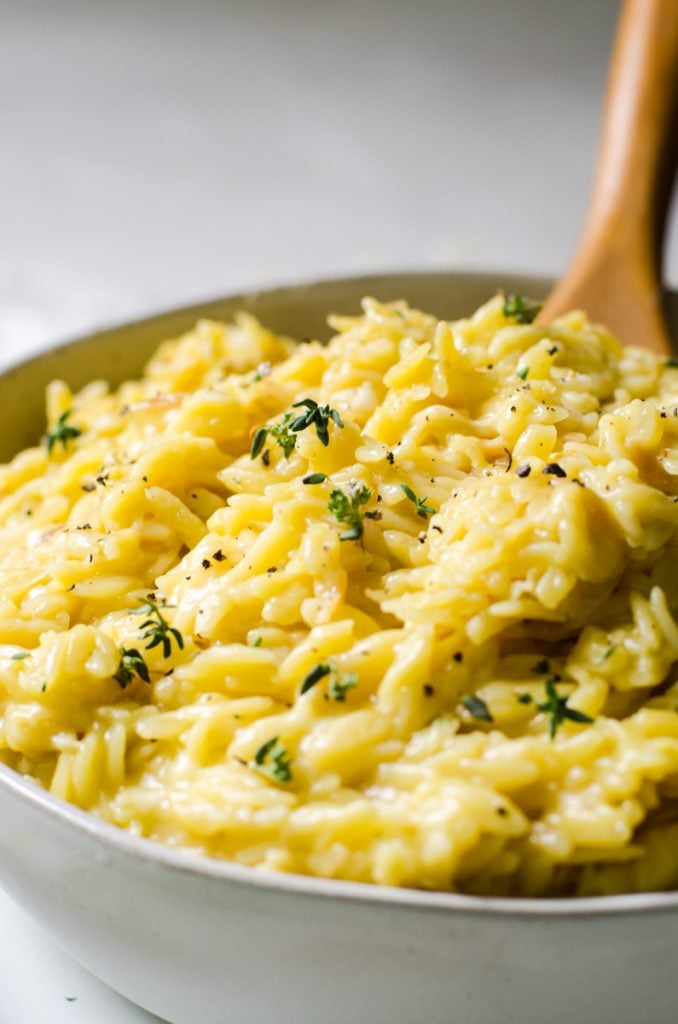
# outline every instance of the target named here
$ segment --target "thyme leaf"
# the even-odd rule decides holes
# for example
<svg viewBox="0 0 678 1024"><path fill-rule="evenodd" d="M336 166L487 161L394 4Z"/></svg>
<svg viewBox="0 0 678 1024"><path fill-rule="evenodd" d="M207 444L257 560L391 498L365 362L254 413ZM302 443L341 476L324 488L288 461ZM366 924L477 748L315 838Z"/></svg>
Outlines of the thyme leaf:
<svg viewBox="0 0 678 1024"><path fill-rule="evenodd" d="M559 696L556 687L553 677L548 677L545 681L546 700L540 702L534 701L530 694L524 693L517 696L520 702L526 704L534 702L536 708L547 716L549 738L554 739L560 726L567 720L582 724L592 724L594 719L583 712L568 706L569 696Z"/></svg>
<svg viewBox="0 0 678 1024"><path fill-rule="evenodd" d="M355 688L358 684L358 675L354 672L347 673L343 676L336 672L331 677L328 689L328 694L331 699L342 703L346 701L346 694L349 689Z"/></svg>
<svg viewBox="0 0 678 1024"><path fill-rule="evenodd" d="M148 684L150 680L149 670L142 655L138 649L121 647L120 650L120 660L118 668L113 677L120 685L123 690L133 682L135 675Z"/></svg>
<svg viewBox="0 0 678 1024"><path fill-rule="evenodd" d="M296 445L296 437L292 432L291 425L294 419L294 414L288 411L284 414L279 422L267 428L267 432L275 441L282 450L285 458L289 458Z"/></svg>
<svg viewBox="0 0 678 1024"><path fill-rule="evenodd" d="M503 307L503 313L505 317L515 320L518 324L531 324L541 310L542 305L534 301L519 294L513 293L506 298Z"/></svg>
<svg viewBox="0 0 678 1024"><path fill-rule="evenodd" d="M307 692L318 683L318 682L332 671L330 665L326 663L320 663L308 672L301 684L299 692L302 695Z"/></svg>
<svg viewBox="0 0 678 1024"><path fill-rule="evenodd" d="M254 753L253 769L277 782L286 783L292 780L291 768L293 761L289 758L287 750L283 744L279 742L279 738L276 736L267 741Z"/></svg>
<svg viewBox="0 0 678 1024"><path fill-rule="evenodd" d="M311 689L324 678L329 677L329 683L327 693L329 698L338 702L345 702L347 690L357 687L359 681L357 673L349 672L342 675L330 662L323 662L311 669L302 682L298 693L302 695Z"/></svg>
<svg viewBox="0 0 678 1024"><path fill-rule="evenodd" d="M280 421L271 425L258 428L254 435L249 457L254 459L262 453L267 439L270 436L282 450L285 458L289 458L296 445L296 439L295 434L291 432L291 425L295 418L294 414L288 411L284 413Z"/></svg>
<svg viewBox="0 0 678 1024"><path fill-rule="evenodd" d="M66 422L73 413L70 409L63 412L59 417L56 424L52 429L47 431L46 438L47 455L51 456L56 445L60 444L65 451L69 441L74 440L82 434L81 430Z"/></svg>
<svg viewBox="0 0 678 1024"><path fill-rule="evenodd" d="M179 649L184 649L184 640L178 629L171 627L160 611L160 605L149 596L139 607L130 612L134 615L145 615L146 619L141 624L141 639L148 641L145 646L146 651L162 644L164 658L170 658L173 640Z"/></svg>
<svg viewBox="0 0 678 1024"><path fill-rule="evenodd" d="M328 506L329 510L338 522L346 524L349 528L339 535L341 541L360 539L363 533L363 518L364 514L361 510L361 506L365 505L370 499L372 494L370 488L354 481L349 486L348 494L337 487L331 491Z"/></svg>
<svg viewBox="0 0 678 1024"><path fill-rule="evenodd" d="M311 426L315 426L317 436L324 446L329 445L329 424L332 420L340 429L344 425L339 413L329 405L320 405L312 399L305 398L292 404L292 409L305 409L303 413L296 413L290 410L284 413L280 420L276 423L258 428L254 435L250 452L251 459L256 459L263 451L267 438L271 437L282 450L285 458L289 458L296 445L296 434Z"/></svg>
<svg viewBox="0 0 678 1024"><path fill-rule="evenodd" d="M329 445L329 425L330 419L341 429L344 425L339 413L329 405L320 405L310 398L306 398L292 404L292 408L306 408L305 412L299 415L292 423L290 429L296 433L315 424L317 437L325 447Z"/></svg>
<svg viewBox="0 0 678 1024"><path fill-rule="evenodd" d="M257 458L262 451L266 442L268 434L268 429L265 427L260 427L255 433L253 439L250 454L252 459Z"/></svg>
<svg viewBox="0 0 678 1024"><path fill-rule="evenodd" d="M425 497L420 498L415 493L408 485L401 483L399 486L406 496L415 506L417 515L426 520L430 515L435 514L436 511L433 507L426 504L427 498Z"/></svg>

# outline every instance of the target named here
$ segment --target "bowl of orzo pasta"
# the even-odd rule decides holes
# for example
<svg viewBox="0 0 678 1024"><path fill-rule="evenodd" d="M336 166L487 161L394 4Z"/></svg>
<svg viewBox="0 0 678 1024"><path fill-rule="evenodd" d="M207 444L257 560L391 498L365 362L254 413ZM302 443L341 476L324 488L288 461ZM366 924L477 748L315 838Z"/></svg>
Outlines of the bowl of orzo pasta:
<svg viewBox="0 0 678 1024"><path fill-rule="evenodd" d="M133 1000L174 1023L346 1022L632 1021L674 1022L678 991L673 964L678 915L678 362L626 347L577 310L544 328L533 323L547 281L503 275L429 273L329 281L224 299L99 333L6 371L0 380L4 422L0 494L0 867L3 884L90 970Z"/></svg>

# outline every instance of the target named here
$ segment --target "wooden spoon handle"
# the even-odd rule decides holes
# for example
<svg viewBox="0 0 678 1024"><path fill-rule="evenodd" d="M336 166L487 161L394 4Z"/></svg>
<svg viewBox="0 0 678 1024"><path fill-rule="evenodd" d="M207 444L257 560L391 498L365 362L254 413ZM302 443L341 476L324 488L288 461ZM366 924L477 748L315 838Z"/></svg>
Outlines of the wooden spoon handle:
<svg viewBox="0 0 678 1024"><path fill-rule="evenodd" d="M573 307L584 308L592 318L607 323L624 342L642 344L664 353L671 348L661 312L661 262L667 215L678 156L678 0L625 0L613 51L593 193L584 230L574 262L541 313L543 323Z"/></svg>

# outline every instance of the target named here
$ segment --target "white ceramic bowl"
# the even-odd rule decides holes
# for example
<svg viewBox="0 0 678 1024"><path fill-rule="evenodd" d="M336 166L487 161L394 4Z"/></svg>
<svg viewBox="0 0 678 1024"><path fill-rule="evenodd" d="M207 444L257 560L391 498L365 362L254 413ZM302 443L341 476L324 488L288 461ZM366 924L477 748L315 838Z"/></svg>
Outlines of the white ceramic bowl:
<svg viewBox="0 0 678 1024"><path fill-rule="evenodd" d="M674 1024L678 1018L678 893L624 896L567 901L494 899L391 889L260 872L182 854L125 834L54 798L6 768L0 767L0 877L7 889L84 966L127 997L175 1024L510 1024L637 1024ZM0 380L0 404L4 411L0 458L34 441L42 430L43 386L56 375L77 386L102 375L114 383L137 372L158 341L190 326L200 314L224 318L238 308L251 310L272 328L302 337L327 335L323 322L328 311L355 312L364 293L383 299L403 298L443 317L458 317L474 309L499 286L537 296L546 292L546 281L516 276L436 273L395 275L328 282L234 297L110 330L61 348L8 371ZM678 296L672 296L669 313L674 326L678 325Z"/></svg>

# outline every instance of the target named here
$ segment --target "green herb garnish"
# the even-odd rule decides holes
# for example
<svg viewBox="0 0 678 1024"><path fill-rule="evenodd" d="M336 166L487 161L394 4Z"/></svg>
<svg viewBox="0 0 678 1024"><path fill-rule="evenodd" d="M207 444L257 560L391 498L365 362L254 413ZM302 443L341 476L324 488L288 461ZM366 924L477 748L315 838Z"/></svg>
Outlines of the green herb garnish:
<svg viewBox="0 0 678 1024"><path fill-rule="evenodd" d="M537 709L545 714L548 718L548 732L551 739L555 737L558 729L565 720L569 720L582 724L591 724L595 720L583 712L568 706L567 702L569 697L560 697L557 692L554 679L550 677L545 680L546 701L540 702L534 701L530 694L525 693L518 696L519 701L526 704L534 702Z"/></svg>
<svg viewBox="0 0 678 1024"><path fill-rule="evenodd" d="M519 294L510 294L505 300L503 307L503 313L505 317L514 319L517 323L524 324L531 324L542 309L542 305Z"/></svg>
<svg viewBox="0 0 678 1024"><path fill-rule="evenodd" d="M289 411L284 414L279 422L265 427L261 427L255 432L250 452L251 459L255 459L263 450L269 436L275 441L282 450L285 458L289 458L296 445L296 437L291 428L291 424L295 419L295 415Z"/></svg>
<svg viewBox="0 0 678 1024"><path fill-rule="evenodd" d="M17 660L17 661L26 659L30 655L30 651L22 651L24 652L19 652L11 656L11 660Z"/></svg>
<svg viewBox="0 0 678 1024"><path fill-rule="evenodd" d="M318 683L321 679L330 674L332 670L330 665L326 663L320 663L310 670L302 682L299 692L301 696L308 691Z"/></svg>
<svg viewBox="0 0 678 1024"><path fill-rule="evenodd" d="M268 428L268 433L275 441L282 450L285 458L289 458L296 445L296 438L291 425L294 420L294 414L288 411L284 414L279 423L275 424Z"/></svg>
<svg viewBox="0 0 678 1024"><path fill-rule="evenodd" d="M435 514L436 511L432 506L426 505L427 497L419 498L409 486L401 483L399 486L406 496L415 506L417 515L425 520L431 515Z"/></svg>
<svg viewBox="0 0 678 1024"><path fill-rule="evenodd" d="M493 717L485 701L475 695L466 695L461 697L461 703L472 716L477 719L489 722L493 722Z"/></svg>
<svg viewBox="0 0 678 1024"><path fill-rule="evenodd" d="M170 658L173 639L180 650L184 648L184 640L178 629L171 627L160 611L160 605L149 596L140 607L130 611L134 615L145 615L146 619L141 624L141 638L148 641L145 646L146 651L162 644L164 658Z"/></svg>
<svg viewBox="0 0 678 1024"><path fill-rule="evenodd" d="M309 397L292 404L293 409L305 408L305 412L298 414L288 411L284 414L279 422L268 426L261 427L255 432L250 452L251 458L255 459L262 451L269 435L281 448L286 459L296 447L296 434L315 424L317 436L324 446L329 445L329 423L331 419L338 427L343 427L343 422L338 412L328 405L321 406Z"/></svg>
<svg viewBox="0 0 678 1024"><path fill-rule="evenodd" d="M251 646L255 648L261 647L263 639L261 634L257 634L251 641Z"/></svg>
<svg viewBox="0 0 678 1024"><path fill-rule="evenodd" d="M266 442L268 434L268 428L264 427L260 427L255 433L253 439L250 452L251 458L254 459L261 453Z"/></svg>
<svg viewBox="0 0 678 1024"><path fill-rule="evenodd" d="M525 381L529 373L529 366L525 366L520 369L516 371L516 375L521 379Z"/></svg>
<svg viewBox="0 0 678 1024"><path fill-rule="evenodd" d="M343 703L346 699L346 694L349 689L355 688L358 684L358 675L354 672L347 673L343 676L336 672L333 672L328 689L328 694L331 699Z"/></svg>
<svg viewBox="0 0 678 1024"><path fill-rule="evenodd" d="M292 404L294 408L305 408L306 412L298 416L291 425L291 431L298 432L305 429L312 425L315 425L317 437L325 447L329 445L329 423L331 419L341 429L344 425L338 411L327 405L321 406L309 397Z"/></svg>
<svg viewBox="0 0 678 1024"><path fill-rule="evenodd" d="M273 737L261 746L254 755L254 769L263 775L267 776L277 782L286 783L292 780L291 766L293 762L289 757L285 746L279 742L278 737Z"/></svg>
<svg viewBox="0 0 678 1024"><path fill-rule="evenodd" d="M307 692L323 679L329 676L328 697L338 702L345 702L347 690L357 687L359 681L357 673L351 672L342 675L328 661L317 665L307 674L301 684L299 692L301 696Z"/></svg>
<svg viewBox="0 0 678 1024"><path fill-rule="evenodd" d="M81 430L67 423L68 418L73 414L70 409L63 412L59 417L55 426L46 433L46 441L47 453L50 457L55 446L60 443L65 451L69 441L81 436L82 432Z"/></svg>
<svg viewBox="0 0 678 1024"><path fill-rule="evenodd" d="M349 528L340 535L339 539L343 541L359 539L363 533L363 513L360 508L370 500L372 493L369 487L353 482L349 486L349 494L338 488L332 490L328 504L328 509L339 523L346 523Z"/></svg>
<svg viewBox="0 0 678 1024"><path fill-rule="evenodd" d="M141 653L135 648L126 648L122 647L120 650L120 662L118 668L113 677L120 685L123 690L133 682L135 676L139 677L143 682L150 683L149 670Z"/></svg>
<svg viewBox="0 0 678 1024"><path fill-rule="evenodd" d="M302 478L302 484L307 485L316 485L324 483L328 478L326 473L316 472L307 475Z"/></svg>

